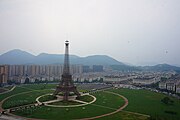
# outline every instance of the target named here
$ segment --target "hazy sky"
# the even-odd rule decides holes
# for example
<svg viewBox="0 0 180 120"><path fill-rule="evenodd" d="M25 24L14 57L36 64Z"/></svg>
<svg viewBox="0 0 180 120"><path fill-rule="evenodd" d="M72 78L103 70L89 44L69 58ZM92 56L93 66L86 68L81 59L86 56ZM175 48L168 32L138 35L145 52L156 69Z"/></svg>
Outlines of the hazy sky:
<svg viewBox="0 0 180 120"><path fill-rule="evenodd" d="M60 54L64 53L64 41L69 38L70 42L70 53L80 56L85 56L97 54L108 55L120 61L137 65L142 65L160 63L167 63L176 65L180 65L180 0L0 0L0 54L13 49L19 49L24 50L36 55L43 52L49 53Z"/></svg>

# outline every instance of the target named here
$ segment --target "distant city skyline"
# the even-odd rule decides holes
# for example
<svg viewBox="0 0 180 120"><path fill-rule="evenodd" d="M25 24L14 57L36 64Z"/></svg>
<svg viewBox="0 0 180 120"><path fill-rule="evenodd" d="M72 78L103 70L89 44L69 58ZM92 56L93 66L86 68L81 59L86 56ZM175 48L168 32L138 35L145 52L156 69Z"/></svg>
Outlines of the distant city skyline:
<svg viewBox="0 0 180 120"><path fill-rule="evenodd" d="M119 61L135 65L152 65L162 63L180 66L180 58L179 54L180 50L180 1L178 0L122 0L75 0L30 0L0 0L0 55L10 50L19 49L37 55L41 53L62 54L64 53L64 43L67 38L70 42L70 53L78 56L101 55L107 55L112 57Z"/></svg>

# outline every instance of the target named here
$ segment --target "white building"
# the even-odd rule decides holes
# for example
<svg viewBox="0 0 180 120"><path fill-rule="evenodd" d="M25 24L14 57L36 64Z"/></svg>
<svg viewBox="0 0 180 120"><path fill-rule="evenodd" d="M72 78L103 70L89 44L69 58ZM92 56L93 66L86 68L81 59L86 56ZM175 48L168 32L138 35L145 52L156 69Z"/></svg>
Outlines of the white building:
<svg viewBox="0 0 180 120"><path fill-rule="evenodd" d="M176 93L180 93L180 83L176 85Z"/></svg>
<svg viewBox="0 0 180 120"><path fill-rule="evenodd" d="M166 89L166 82L159 82L159 88L162 89Z"/></svg>
<svg viewBox="0 0 180 120"><path fill-rule="evenodd" d="M175 91L176 87L176 84L173 82L168 82L170 83L166 83L166 89L171 91Z"/></svg>

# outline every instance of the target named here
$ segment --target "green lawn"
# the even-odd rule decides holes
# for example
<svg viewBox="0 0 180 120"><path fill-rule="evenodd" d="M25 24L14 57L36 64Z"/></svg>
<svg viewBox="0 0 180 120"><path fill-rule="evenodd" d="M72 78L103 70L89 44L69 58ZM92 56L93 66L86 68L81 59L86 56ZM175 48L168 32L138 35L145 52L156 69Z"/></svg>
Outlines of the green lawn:
<svg viewBox="0 0 180 120"><path fill-rule="evenodd" d="M84 93L88 91L89 90L84 90L80 88L78 88L76 89L80 92L84 92Z"/></svg>
<svg viewBox="0 0 180 120"><path fill-rule="evenodd" d="M148 117L140 115L128 113L124 111L120 111L122 112L119 112L115 114L108 116L96 119L99 120L148 120Z"/></svg>
<svg viewBox="0 0 180 120"><path fill-rule="evenodd" d="M114 110L108 109L102 109L101 107L89 105L87 106L78 107L72 108L61 108L45 107L45 106L33 108L28 109L24 110L20 110L15 113L18 115L24 116L32 118L37 118L53 120L65 120L76 119L80 118L91 117L99 115L106 113L112 112Z"/></svg>
<svg viewBox="0 0 180 120"><path fill-rule="evenodd" d="M58 84L28 84L26 85L21 85L21 86L31 90L38 90L51 89L55 89L57 85Z"/></svg>
<svg viewBox="0 0 180 120"><path fill-rule="evenodd" d="M174 104L172 105L167 105L161 102L161 99L165 97L166 95L149 91L147 90L139 90L121 89L112 89L114 90L110 90L110 91L118 93L124 96L129 99L129 105L124 109L127 111L136 112L153 116L157 117L168 118L168 120L180 120L180 100L176 99L171 97L171 98L174 102ZM164 112L166 111L173 111L177 113L176 115L171 114Z"/></svg>
<svg viewBox="0 0 180 120"><path fill-rule="evenodd" d="M2 107L5 109L15 107L24 105L29 104L35 103L37 101L35 101L37 97L44 94L50 93L53 91L51 90L43 90L41 91L30 91L27 93L21 93L23 94L16 95L8 99L3 103Z"/></svg>
<svg viewBox="0 0 180 120"><path fill-rule="evenodd" d="M102 120L110 120L108 119L117 120L146 120L147 118L148 117L136 114L137 113L139 113L149 115L153 117L164 118L168 120L179 120L180 118L180 100L171 97L171 101L172 99L174 101L173 105L167 105L161 102L161 99L165 97L166 95L145 90L141 90L119 89L111 89L110 91L120 94L124 96L129 100L129 104L124 110L113 115L112 115L105 117L99 119ZM33 118L50 119L57 120L61 119L65 120L70 119L75 119L89 117L93 117L99 115L100 115L114 111L124 104L124 102L122 98L113 94L101 91L99 92L93 93L91 94L97 98L97 100L92 104L80 107L70 108L57 108L42 106L29 108L21 110L16 111L15 114L27 117ZM7 97L16 94L20 94L10 98L6 101L4 102L3 107L6 108L12 107L18 105L29 104L35 102L35 100L38 96L49 93L52 93L55 88L56 84L35 84L31 85L24 85L17 87L12 91L8 93L2 94L0 96L0 101ZM85 97L81 97L81 100L88 101L86 102L91 101L92 98L88 96ZM177 114L172 114L166 111L172 111L176 113ZM136 113L130 113L127 111L134 112ZM22 93L24 92L29 92L27 93ZM36 90L37 91L32 91L32 90Z"/></svg>
<svg viewBox="0 0 180 120"><path fill-rule="evenodd" d="M57 101L59 102L50 103L50 105L66 105L64 106L72 105L76 105L83 104L78 102L72 101Z"/></svg>
<svg viewBox="0 0 180 120"><path fill-rule="evenodd" d="M19 87L16 87L13 91L3 94L0 95L0 101L1 101L7 97L15 94L29 91L28 89Z"/></svg>
<svg viewBox="0 0 180 120"><path fill-rule="evenodd" d="M112 93L108 93L101 91L103 92L98 92L91 94L93 95L97 98L96 102L92 104L95 104L104 106L109 107L115 109L117 109L124 104L124 100L120 97L116 95L110 94Z"/></svg>
<svg viewBox="0 0 180 120"><path fill-rule="evenodd" d="M85 96L81 96L78 98L77 99L85 102L89 102L93 101L94 98L88 95L83 95Z"/></svg>
<svg viewBox="0 0 180 120"><path fill-rule="evenodd" d="M9 90L13 88L13 86L6 86L8 87L4 87L4 88Z"/></svg>
<svg viewBox="0 0 180 120"><path fill-rule="evenodd" d="M93 117L99 115L105 114L116 110L119 106L123 105L124 103L123 99L118 96L109 93L103 92L98 92L93 94L97 99L97 101L96 101L92 104L80 107L70 108L56 108L43 106L34 108L30 108L26 110L20 110L15 112L15 114L24 116L28 117L46 119L51 119L56 120L63 119L75 119L89 117Z"/></svg>
<svg viewBox="0 0 180 120"><path fill-rule="evenodd" d="M55 96L51 95L47 95L40 97L39 101L42 102L53 100L57 99Z"/></svg>

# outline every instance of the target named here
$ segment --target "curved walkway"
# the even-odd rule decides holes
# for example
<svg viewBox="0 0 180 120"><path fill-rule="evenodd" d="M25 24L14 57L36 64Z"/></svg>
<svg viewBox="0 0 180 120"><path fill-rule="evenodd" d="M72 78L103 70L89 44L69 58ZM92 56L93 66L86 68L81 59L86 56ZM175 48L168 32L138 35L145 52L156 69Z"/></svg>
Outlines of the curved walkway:
<svg viewBox="0 0 180 120"><path fill-rule="evenodd" d="M13 91L16 87L17 86L13 86L11 89L4 92L0 93L0 95L3 94Z"/></svg>
<svg viewBox="0 0 180 120"><path fill-rule="evenodd" d="M105 92L113 94L118 96L124 99L125 103L124 105L115 111L110 113L105 114L93 117L87 118L83 118L78 120L90 120L99 118L107 116L112 115L119 112L123 109L128 105L128 99L125 97L119 94L113 92L105 91L103 92Z"/></svg>
<svg viewBox="0 0 180 120"><path fill-rule="evenodd" d="M48 89L41 90L37 90L29 89L32 91L23 92L12 95L5 98L0 102L0 112L5 111L6 111L6 110L2 108L2 106L3 102L10 98L15 96L18 95L29 93L34 91L38 91L37 92L46 90ZM15 118L15 119L24 120L41 120L43 119L29 118L28 118L20 116L7 112L6 115L8 116L9 115ZM11 88L11 91L14 90L16 86L14 87L13 88L12 90ZM22 88L23 88L23 87L22 86Z"/></svg>
<svg viewBox="0 0 180 120"><path fill-rule="evenodd" d="M49 105L48 103L58 102L59 101L63 101L61 100L53 100L45 102L40 102L39 99L40 98L47 95L52 95L50 94L46 94L41 96L40 95L37 99L36 97L36 101L39 105L40 104L44 103L45 106L54 107L62 107L60 108L65 107L78 107L83 106L94 103L96 101L96 97L95 97L92 95L88 94L89 96L93 97L93 100L90 102L86 102L78 100L72 99L72 101L79 102L79 103L83 103L84 104L72 105L67 105L69 106L65 105L67 106L63 105ZM83 94L86 95L87 95L87 94Z"/></svg>
<svg viewBox="0 0 180 120"><path fill-rule="evenodd" d="M137 112L133 112L122 110L124 112L137 115L148 117L150 117L150 115L138 113Z"/></svg>
<svg viewBox="0 0 180 120"><path fill-rule="evenodd" d="M33 90L25 92L21 92L16 94L11 95L5 98L1 101L0 102L0 112L4 111L4 108L3 110L2 105L4 102L5 101L10 98L15 96L18 95L29 93L34 91L38 91L36 92L47 90L45 89L43 90Z"/></svg>

